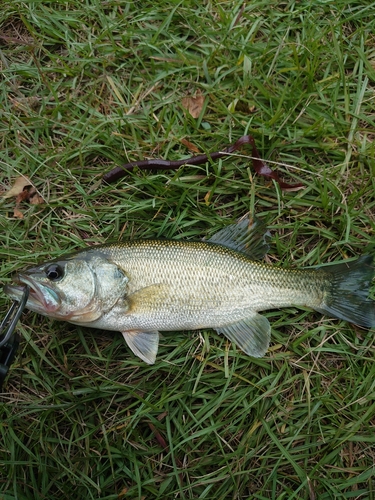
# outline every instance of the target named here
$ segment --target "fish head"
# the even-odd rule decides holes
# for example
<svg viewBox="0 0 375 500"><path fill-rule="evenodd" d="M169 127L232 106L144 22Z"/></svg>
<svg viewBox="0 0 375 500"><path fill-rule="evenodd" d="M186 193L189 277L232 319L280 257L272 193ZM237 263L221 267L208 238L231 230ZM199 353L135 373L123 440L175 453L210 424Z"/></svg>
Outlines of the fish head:
<svg viewBox="0 0 375 500"><path fill-rule="evenodd" d="M33 311L56 319L63 320L79 324L87 324L98 319L121 300L126 307L126 297L128 278L124 272L115 264L102 255L96 254L94 250L77 254L69 258L47 262L38 266L29 268L22 272L18 273L14 279L15 285L6 285L4 289L5 293L15 300L20 300L26 284L30 287L30 292L26 307Z"/></svg>

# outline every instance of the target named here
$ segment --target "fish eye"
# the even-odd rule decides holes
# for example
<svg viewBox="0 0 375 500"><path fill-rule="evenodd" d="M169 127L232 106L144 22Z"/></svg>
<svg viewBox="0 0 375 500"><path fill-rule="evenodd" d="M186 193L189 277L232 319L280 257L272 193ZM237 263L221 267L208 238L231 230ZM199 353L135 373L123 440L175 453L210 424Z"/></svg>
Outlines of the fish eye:
<svg viewBox="0 0 375 500"><path fill-rule="evenodd" d="M60 280L64 275L64 270L60 265L56 264L51 264L46 268L45 273L48 279L54 282Z"/></svg>

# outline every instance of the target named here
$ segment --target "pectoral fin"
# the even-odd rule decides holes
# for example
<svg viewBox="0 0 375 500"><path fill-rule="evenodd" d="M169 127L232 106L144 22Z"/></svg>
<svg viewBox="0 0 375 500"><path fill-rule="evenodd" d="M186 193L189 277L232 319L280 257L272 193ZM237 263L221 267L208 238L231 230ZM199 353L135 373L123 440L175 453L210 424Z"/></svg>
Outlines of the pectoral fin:
<svg viewBox="0 0 375 500"><path fill-rule="evenodd" d="M158 349L159 337L159 332L150 332L128 331L124 331L122 334L127 344L135 355L139 357L148 364L154 364L156 357Z"/></svg>
<svg viewBox="0 0 375 500"><path fill-rule="evenodd" d="M162 307L162 304L169 298L170 294L170 288L167 284L163 283L158 283L142 288L131 293L126 297L129 303L129 312L134 312L146 314L150 311L153 311L158 308Z"/></svg>
<svg viewBox="0 0 375 500"><path fill-rule="evenodd" d="M216 329L217 332L224 334L227 338L233 342L243 351L247 354L254 357L262 357L268 349L270 341L271 331L270 323L266 317L254 312L252 316L238 322L227 325Z"/></svg>

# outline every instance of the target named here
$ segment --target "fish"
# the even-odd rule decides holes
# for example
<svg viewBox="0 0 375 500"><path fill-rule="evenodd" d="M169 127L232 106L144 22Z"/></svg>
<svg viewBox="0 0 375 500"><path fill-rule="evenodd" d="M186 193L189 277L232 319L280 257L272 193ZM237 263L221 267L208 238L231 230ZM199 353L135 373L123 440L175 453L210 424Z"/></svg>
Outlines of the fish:
<svg viewBox="0 0 375 500"><path fill-rule="evenodd" d="M258 218L249 216L225 227L208 240L196 241L168 240L133 240L88 247L62 257L19 272L14 279L14 284L5 285L4 292L14 300L20 300L26 284L31 288L26 307L32 311L56 319L87 327L121 332L131 351L148 364L154 364L158 351L160 332L212 329L225 336L247 355L254 357L263 357L269 348L271 337L271 326L267 317L259 312L284 307L308 307L328 316L344 320L365 328L375 328L375 302L367 297L375 271L373 254L365 254L353 260L306 268L286 268L265 263L262 259L269 249L269 232Z"/></svg>

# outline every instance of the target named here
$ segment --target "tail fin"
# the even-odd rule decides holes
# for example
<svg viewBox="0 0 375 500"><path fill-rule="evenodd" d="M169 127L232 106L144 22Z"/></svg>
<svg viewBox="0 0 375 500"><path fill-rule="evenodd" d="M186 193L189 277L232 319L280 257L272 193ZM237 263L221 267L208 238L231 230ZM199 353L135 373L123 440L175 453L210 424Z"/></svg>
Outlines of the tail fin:
<svg viewBox="0 0 375 500"><path fill-rule="evenodd" d="M374 256L370 255L365 255L351 262L330 265L316 268L326 273L326 277L331 284L330 288L321 307L316 308L319 312L333 316L367 328L371 328L375 327L375 301L368 299L369 290L375 273Z"/></svg>

